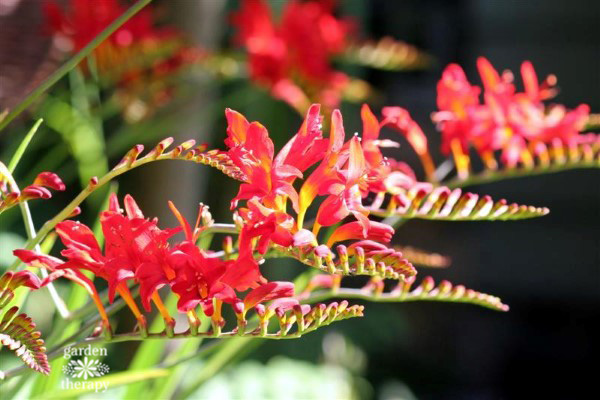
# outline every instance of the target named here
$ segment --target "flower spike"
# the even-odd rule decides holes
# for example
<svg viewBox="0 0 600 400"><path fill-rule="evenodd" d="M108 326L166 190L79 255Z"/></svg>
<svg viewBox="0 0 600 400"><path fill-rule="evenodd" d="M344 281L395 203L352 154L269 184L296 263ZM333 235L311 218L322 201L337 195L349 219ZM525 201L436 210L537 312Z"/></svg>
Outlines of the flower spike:
<svg viewBox="0 0 600 400"><path fill-rule="evenodd" d="M598 139L590 139L582 132L589 117L589 105L582 104L571 111L561 104L545 105L543 101L554 96L556 77L550 76L540 83L530 61L522 62L521 69L524 91L517 91L510 72L500 75L486 58L480 57L477 61L477 66L484 88L480 101L480 89L469 83L461 67L452 63L446 68L438 85L438 112L433 114L433 119L438 125L442 133L442 151L453 155L458 174L455 184L470 184L517 176L549 172L562 169L588 167L599 167L597 152L590 143ZM486 167L484 171L471 177L469 147L474 147ZM561 156L563 149L573 149L574 157L569 159ZM550 146L557 147L557 154L550 154L547 150ZM495 152L500 152L500 159L496 159ZM550 166L551 157L554 165Z"/></svg>
<svg viewBox="0 0 600 400"><path fill-rule="evenodd" d="M446 187L428 188L413 188L402 195L403 205L386 210L376 209L369 210L375 215L384 217L395 215L405 218L414 218L440 220L513 220L543 216L549 213L549 209L508 203L504 199L494 202L489 195L481 197L469 192L464 193L459 189L450 190Z"/></svg>

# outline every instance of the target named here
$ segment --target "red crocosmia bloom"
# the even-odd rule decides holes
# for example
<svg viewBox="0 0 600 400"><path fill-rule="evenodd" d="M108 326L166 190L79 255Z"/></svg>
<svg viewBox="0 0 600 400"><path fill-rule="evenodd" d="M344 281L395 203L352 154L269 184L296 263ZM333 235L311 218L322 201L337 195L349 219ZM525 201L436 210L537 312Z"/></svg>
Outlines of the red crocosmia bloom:
<svg viewBox="0 0 600 400"><path fill-rule="evenodd" d="M100 218L105 241L105 249L103 254L98 243L91 230L86 226L78 222L66 221L57 224L56 231L66 247L61 253L68 261L60 268L87 269L108 282L109 290L109 302L113 301L116 290L124 297L129 296L127 288L123 283L127 280L138 276L143 271L167 267L164 260L168 252L167 239L179 230L162 230L158 228L156 219L150 220L146 219L131 196L127 195L124 200L126 213L124 216L118 206L118 202L114 193L111 197L109 210L102 212ZM141 298L145 308L150 309L149 300L150 296L157 287L151 284L148 279L138 280L144 294Z"/></svg>
<svg viewBox="0 0 600 400"><path fill-rule="evenodd" d="M119 207L116 195L111 195L109 210L101 213L100 219L105 239L105 265L111 272L109 276L113 279L121 280L125 277L129 278L133 275L139 283L142 303L146 309L150 311L150 299L152 295L164 282L157 279L151 279L149 271L161 270L167 277L173 277L173 272L165 261L170 250L167 240L181 229L179 228L164 230L157 227L157 218L150 220L145 217L132 197L127 194L124 199L125 215ZM109 289L112 283L109 279Z"/></svg>
<svg viewBox="0 0 600 400"><path fill-rule="evenodd" d="M215 256L210 252L199 249L195 244L202 229L198 229L198 222L193 230L172 203L169 203L171 208L182 225L187 239L173 247L167 258L167 264L174 273L170 276L164 274L165 270L154 269L161 283L170 283L173 291L179 295L178 309L185 312L190 311L200 303L207 315L213 315L213 298L233 304L239 301L235 291L242 291L256 287L261 283L266 282L261 274L253 254L251 238L246 239L243 235L244 230L240 236L239 257L235 260L223 260Z"/></svg>
<svg viewBox="0 0 600 400"><path fill-rule="evenodd" d="M246 200L257 196L265 206L281 211L285 211L286 198L290 199L295 210L298 210L298 195L289 180L295 177L302 177L302 173L297 168L287 164L273 164L274 150L273 143L269 137L266 128L258 122L249 123L240 113L227 109L226 114L228 124L226 144L229 148L228 154L231 159L241 170L247 178L247 182L241 185L238 194L232 201L232 210L239 200Z"/></svg>
<svg viewBox="0 0 600 400"><path fill-rule="evenodd" d="M287 49L283 39L276 29L268 5L262 0L255 1L242 1L240 10L232 15L232 21L238 30L238 34L234 39L238 45L245 46L249 54L249 67L251 78L267 84L272 85L285 77Z"/></svg>
<svg viewBox="0 0 600 400"><path fill-rule="evenodd" d="M152 112L154 108L162 105L171 98L174 92L173 83L165 83L165 75L173 75L186 66L204 56L204 52L186 45L182 35L176 31L167 27L156 27L153 20L151 8L146 7L133 16L97 47L93 50L96 68L103 81L113 83L124 89L117 94L127 118L138 119ZM64 10L56 4L66 2L49 0L43 2L46 19L46 30L57 38L54 42L60 50L71 53L78 52L128 9L127 2L120 0L70 0ZM80 65L84 71L87 67L85 63Z"/></svg>
<svg viewBox="0 0 600 400"><path fill-rule="evenodd" d="M175 246L168 259L169 264L177 274L171 283L172 290L179 296L178 309L184 312L190 311L200 304L209 316L213 311L212 298L232 304L239 301L235 291L242 291L259 286L259 283L265 282L251 253L246 252L240 255L237 260L229 260L225 261L207 252L200 249L193 242L185 241Z"/></svg>
<svg viewBox="0 0 600 400"><path fill-rule="evenodd" d="M443 121L443 130L442 153L449 154L451 150L450 143L455 143L460 146L463 152L467 152L468 144L471 139L471 121L469 117L469 110L478 105L479 101L480 88L469 83L463 70L458 64L449 64L443 72L441 80L437 83L437 106L441 111L434 115L434 119L438 122Z"/></svg>
<svg viewBox="0 0 600 400"><path fill-rule="evenodd" d="M194 242L184 241L176 246L169 256L168 263L176 273L171 282L171 288L179 297L177 308L183 312L191 311L199 304L208 309L212 310L212 299L215 298L232 303L237 299L234 289L229 285L221 281L229 265L233 263L232 261L224 261L216 257L210 257L208 253L198 248Z"/></svg>
<svg viewBox="0 0 600 400"><path fill-rule="evenodd" d="M39 185L43 186L59 191L63 191L66 189L65 185L57 174L50 172L43 172L38 174L33 183L35 185Z"/></svg>
<svg viewBox="0 0 600 400"><path fill-rule="evenodd" d="M12 253L23 262L30 266L46 268L50 273L39 285L40 288L58 278L63 277L71 280L85 289L90 295L99 312L105 328L110 329L110 324L105 309L94 285L93 282L77 269L64 268L65 262L57 258L25 249L16 249ZM31 286L27 286L34 288L38 282L31 276Z"/></svg>
<svg viewBox="0 0 600 400"><path fill-rule="evenodd" d="M290 62L296 62L299 70L304 74L306 79L312 80L318 83L326 83L334 73L330 61L330 57L343 51L346 45L346 35L350 29L347 22L336 19L331 13L331 7L320 2L314 1L303 2L290 1L283 11L281 23L281 33L289 50Z"/></svg>
<svg viewBox="0 0 600 400"><path fill-rule="evenodd" d="M366 183L367 166L360 142L359 137L353 137L350 142L348 164L346 170L338 171L334 169L330 171L334 172L319 188L319 194L329 194L319 208L317 215L317 224L324 226L329 226L339 222L351 213L359 220L365 232L369 229L368 210L362 206L361 185Z"/></svg>
<svg viewBox="0 0 600 400"><path fill-rule="evenodd" d="M18 287L23 286L33 289L39 289L42 285L42 281L33 272L26 270L17 272L7 271L2 275L0 275L0 304L10 300L9 296L3 292L7 288L13 291Z"/></svg>
<svg viewBox="0 0 600 400"><path fill-rule="evenodd" d="M331 181L332 177L335 173L336 166L340 164L344 164L348 157L348 152L343 151L345 135L342 117L339 110L334 110L331 117L331 126L327 150L322 161L315 170L306 180L302 186L299 195L298 229L302 228L304 218L306 211L317 195L321 187Z"/></svg>
<svg viewBox="0 0 600 400"><path fill-rule="evenodd" d="M387 243L390 242L394 233L394 229L390 226L386 224L374 221L370 221L368 230L365 236L364 229L360 222L355 221L340 226L331 235L327 242L327 246L331 247L334 243L354 239L364 239Z"/></svg>
<svg viewBox="0 0 600 400"><path fill-rule="evenodd" d="M261 255L265 253L270 242L286 247L293 245L293 234L295 227L295 220L288 214L265 207L255 199L250 199L247 204L248 208L242 208L238 211L244 222L244 226L240 234L240 242L250 241L251 239L259 237L257 244L257 249Z"/></svg>
<svg viewBox="0 0 600 400"><path fill-rule="evenodd" d="M244 299L244 307L246 311L260 303L271 300L286 297L292 297L294 294L294 284L290 282L269 282L254 289L247 294Z"/></svg>
<svg viewBox="0 0 600 400"><path fill-rule="evenodd" d="M420 159L426 174L429 180L434 180L435 165L429 152L427 138L420 127L411 117L407 110L400 107L383 107L382 114L384 118L382 122L382 126L388 125L403 134L418 155Z"/></svg>
<svg viewBox="0 0 600 400"><path fill-rule="evenodd" d="M297 134L281 149L275 158L274 165L289 165L296 168L302 173L311 166L323 159L329 145L329 140L322 137L322 117L320 114L320 104L312 104L308 111L301 127ZM291 179L295 178L292 175Z"/></svg>
<svg viewBox="0 0 600 400"><path fill-rule="evenodd" d="M248 63L251 78L260 84L267 86L275 96L287 102L298 110L305 111L309 104L307 93L316 96L322 104L332 108L338 105L342 91L349 81L346 75L332 68L331 58L345 49L347 36L352 27L349 22L337 19L332 14L332 5L325 2L313 1L304 2L292 1L285 5L280 23L275 22L267 5L263 0L243 0L240 10L232 15L233 24L238 28L238 35L234 38L237 44L245 47L248 53Z"/></svg>
<svg viewBox="0 0 600 400"><path fill-rule="evenodd" d="M501 158L507 166L515 166L518 162L531 163L531 151L539 147L538 143L549 143L556 138L567 143L576 142L589 114L589 106L579 105L575 110L569 111L562 105L553 105L547 108L542 101L551 97L556 93L553 87L557 79L552 75L540 84L532 64L527 60L520 66L525 92L517 92L513 80L513 75L509 71L500 75L486 58L480 57L477 61L477 67L484 87L483 102L479 98L479 88L470 85L460 67L454 64L447 67L438 85L438 108L441 110L434 115L434 120L439 123L442 133L442 152L453 152L460 173L465 177L468 166L467 146L472 145L479 153L488 168L497 168L493 152L502 150Z"/></svg>

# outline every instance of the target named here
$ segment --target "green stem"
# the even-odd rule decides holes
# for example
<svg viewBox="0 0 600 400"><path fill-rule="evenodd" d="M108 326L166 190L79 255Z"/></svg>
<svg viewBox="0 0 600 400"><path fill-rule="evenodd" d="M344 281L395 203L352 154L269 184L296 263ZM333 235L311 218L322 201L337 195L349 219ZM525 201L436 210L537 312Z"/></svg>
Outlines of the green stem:
<svg viewBox="0 0 600 400"><path fill-rule="evenodd" d="M430 301L473 304L488 308L497 311L498 309L483 302L479 301L475 298L461 297L448 297L423 295L422 293L417 294L407 293L403 295L388 293L374 294L366 293L361 289L341 288L336 291L329 291L325 290L312 293L309 297L303 300L303 302L310 303L316 303L335 298L352 299L365 300L375 302L403 303L421 301Z"/></svg>
<svg viewBox="0 0 600 400"><path fill-rule="evenodd" d="M0 131L5 128L8 124L22 112L46 91L50 88L72 69L74 68L99 45L126 22L148 4L153 0L139 0L124 13L116 19L81 50L47 78L38 86L2 120L0 120Z"/></svg>
<svg viewBox="0 0 600 400"><path fill-rule="evenodd" d="M27 201L20 201L19 206L27 235L30 240L36 236L35 228ZM62 318L68 318L69 312L52 282L47 285L51 297L56 307ZM9 169L0 161L0 173L9 183L12 192L19 193L20 190ZM41 272L43 278L48 277L48 272L43 268ZM40 251L39 241L35 246L36 252Z"/></svg>

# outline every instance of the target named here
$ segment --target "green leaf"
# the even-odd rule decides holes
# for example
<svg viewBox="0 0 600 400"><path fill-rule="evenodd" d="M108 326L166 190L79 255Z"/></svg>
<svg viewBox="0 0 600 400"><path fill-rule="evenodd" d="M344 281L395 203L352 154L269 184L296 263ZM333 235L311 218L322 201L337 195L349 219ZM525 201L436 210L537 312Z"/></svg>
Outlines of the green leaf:
<svg viewBox="0 0 600 400"><path fill-rule="evenodd" d="M166 376L169 372L168 369L152 369L128 371L114 373L97 378L81 381L83 387L78 389L76 388L70 389L62 389L44 393L32 398L36 400L61 399L76 397L88 393L95 393L98 387L100 391L105 387L112 388L137 382L146 381ZM140 398L136 396L132 398Z"/></svg>
<svg viewBox="0 0 600 400"><path fill-rule="evenodd" d="M8 165L8 170L13 173L29 144L33 138L39 127L43 121L43 119L38 119L26 135L15 152Z"/></svg>
<svg viewBox="0 0 600 400"><path fill-rule="evenodd" d="M23 247L25 243L25 239L18 235L10 232L0 232L0 243L3 243L0 247L0 268L4 269L10 265L16 259L12 252L15 249Z"/></svg>

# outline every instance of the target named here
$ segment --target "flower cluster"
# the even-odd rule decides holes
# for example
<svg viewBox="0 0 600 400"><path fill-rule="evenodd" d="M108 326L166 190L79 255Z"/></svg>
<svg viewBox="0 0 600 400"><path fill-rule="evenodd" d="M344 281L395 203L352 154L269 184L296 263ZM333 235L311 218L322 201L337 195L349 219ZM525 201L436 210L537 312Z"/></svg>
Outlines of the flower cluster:
<svg viewBox="0 0 600 400"><path fill-rule="evenodd" d="M100 214L104 250L90 228L78 221L64 220L56 224L55 230L65 247L60 258L25 249L14 250L14 254L28 265L42 267L50 271L42 286L62 276L84 287L93 298L108 333L110 328L107 314L93 282L82 271L86 270L108 283L108 297L111 304L118 293L136 317L142 334L148 334L145 318L135 302L131 287L138 287L143 308L149 312L153 303L162 315L169 334L173 335L175 322L162 302L157 290L165 286L178 297L177 310L188 315L191 327L197 323L196 307L201 307L205 315L211 316L214 333L226 324L221 314L223 303L229 304L238 318L238 335L245 329L247 311L253 310L261 321L255 334L267 335L268 320L277 313L281 326L280 335L287 335L293 322L298 324L296 336L335 320L361 315L362 308L344 303L312 308L302 306L291 282L267 282L259 267L263 259L279 253L332 275L337 283L342 275L368 275L373 285L380 287L384 278L406 283L418 272L399 250L387 246L395 232L392 226L374 219L390 213L408 218L457 219L515 219L544 215L548 210L494 201L490 198L417 181L415 174L406 164L383 156L381 148L398 144L379 138L381 127L390 126L405 136L423 162L424 169L433 168L425 136L406 110L396 107L385 107L379 120L366 104L361 109L363 132L347 139L340 110L331 112L329 136L324 136L320 104L312 104L299 130L277 154L266 128L258 122L250 122L240 113L227 108L226 151L210 150L188 141L165 154L173 139L165 139L146 155L138 159L144 146L136 145L110 173L117 174L148 162L164 159L181 159L212 165L241 182L238 193L231 202L235 223L225 231L239 236L234 250L230 236L224 252L214 252L198 246L199 240L215 226L207 207L201 204L195 224L190 224L170 201L169 206L181 225L177 228L161 229L156 219L146 218L132 197L126 194L122 210L115 194L111 195L108 208ZM55 175L45 173L39 179L47 185L58 182ZM88 189L92 190L102 181L92 177ZM183 232L182 241L173 238ZM452 299L463 298L457 294Z"/></svg>
<svg viewBox="0 0 600 400"><path fill-rule="evenodd" d="M519 163L526 165L532 164L531 156L545 151L547 145L557 140L568 145L575 145L587 138L579 134L586 122L589 114L589 107L583 103L573 110L568 110L565 106L557 104L546 107L543 101L555 96L556 76L550 75L541 84L531 63L526 60L521 66L521 72L524 88L524 92L517 92L513 80L513 75L509 70L500 75L486 58L481 57L476 61L483 85L483 101L480 100L481 88L471 85L461 67L456 64L451 64L445 69L437 87L438 93L437 102L439 111L434 114L434 119L440 126L443 137L442 151L446 153L453 152L460 174L468 168L468 159L466 155L470 146L475 148L488 168L497 168L494 151L502 150L501 160L507 167L513 167Z"/></svg>
<svg viewBox="0 0 600 400"><path fill-rule="evenodd" d="M105 41L94 50L94 63L104 84L115 84L122 89L119 99L124 103L126 115L140 114L141 106L144 102L149 109L159 106L171 98L173 87L167 83L165 78L176 73L183 68L201 58L204 54L201 50L186 45L181 34L174 29L167 27L156 27L151 9L144 8L119 28ZM58 48L65 52L74 53L82 49L111 23L127 10L120 0L70 0L68 9L64 10L54 2L45 2L46 30L55 37Z"/></svg>
<svg viewBox="0 0 600 400"><path fill-rule="evenodd" d="M299 110L305 111L310 104L309 99L316 99L330 109L339 104L343 90L349 82L348 77L343 73L332 68L331 59L345 50L351 26L350 21L337 19L332 13L332 1L290 1L285 5L279 22L275 21L266 2L262 0L243 0L240 10L231 17L238 30L235 43L244 47L248 53L249 72L252 79L269 88L275 97L280 98Z"/></svg>
<svg viewBox="0 0 600 400"><path fill-rule="evenodd" d="M239 237L236 257L233 258L197 247L199 239L212 223L207 207L201 205L196 222L192 227L171 202L169 206L182 226L174 229L160 229L157 220L145 217L132 197L125 195L123 211L115 195L111 196L108 210L101 212L100 219L105 244L103 250L90 228L80 222L68 220L57 223L55 230L66 248L61 251L62 259L24 249L14 251L15 255L28 265L44 267L51 272L44 285L61 276L70 279L86 288L96 303L107 328L108 319L93 283L81 272L86 269L107 282L109 301L113 301L118 292L145 329L145 320L130 291L131 285L139 285L141 303L147 312L154 303L172 330L174 323L156 291L165 285L179 297L178 308L180 312L193 313L198 305L218 323L222 323L221 305L228 302L240 315L266 301L275 300L273 307L281 312L300 305L294 294L294 284L287 282L268 282L261 274L259 262L269 250L300 251L292 256L304 261L310 254L326 261L330 272L343 271L401 279L416 274L415 269L396 251L385 246L392 238L394 228L369 218L370 210L362 202L370 194L392 193L395 202L402 203L403 191L418 185L411 170L405 165L383 157L378 147L395 144L378 139L380 125L392 124L406 130L406 116L401 119L399 109L384 110L385 120L380 124L367 106L363 107L363 140L356 135L346 141L341 113L336 109L331 116L331 130L328 137L323 137L320 105L312 105L298 133L276 154L266 128L257 122L248 122L243 115L230 109L226 110L228 125L226 143L228 150L222 154L243 182L231 205L236 211ZM318 243L320 228L337 225L323 246ZM312 223L305 220L311 205L317 205ZM172 243L168 240L182 231L185 239ZM313 172L303 181L303 174L311 168ZM330 249L337 244L337 257ZM142 151L135 147L135 156Z"/></svg>
<svg viewBox="0 0 600 400"><path fill-rule="evenodd" d="M196 225L192 228L171 202L171 208L181 224L180 228L162 230L157 225L158 220L145 218L132 196L127 195L124 199L125 210L120 209L116 196L112 194L109 209L101 213L100 220L105 241L104 252L90 228L79 222L67 220L56 225L56 231L65 247L61 252L64 260L28 250L15 250L15 255L28 265L44 267L52 272L45 283L60 276L71 279L87 288L95 299L101 314L106 316L93 285L81 271L87 270L108 283L109 302L113 302L116 292L122 297L138 319L141 327L145 327L145 321L130 292L128 281L139 285L142 305L148 312L153 301L172 330L174 323L156 291L164 286L169 286L179 298L177 309L182 312L189 312L201 305L204 313L221 323L221 302L229 303L240 312L250 309L265 301L294 296L294 285L287 282L267 282L258 269L258 264L252 255L253 249L250 241L242 237L238 259L225 261L213 252L200 249L196 243L204 228L200 224L209 214L205 207L201 206ZM185 239L172 245L167 240L180 231L184 231ZM292 298L281 306L290 308L297 304ZM239 293L251 289L242 300Z"/></svg>
<svg viewBox="0 0 600 400"><path fill-rule="evenodd" d="M389 241L393 233L392 227L368 220L369 211L361 202L374 188L395 184L388 179L392 171L402 175L406 181L411 181L408 176L383 161L376 136L365 135L366 140L361 140L357 135L346 141L341 113L335 109L331 116L331 129L328 139L322 136L320 106L315 104L311 106L298 133L275 156L272 142L265 127L257 122L250 123L240 114L232 110L226 110L228 124L226 145L230 148L227 153L233 162L243 171L246 178L232 204L232 208L236 208L239 200L247 200L246 207L239 208L238 212L244 223L242 234L247 233L251 237L261 236L259 250L265 251L269 241L284 247L313 245L317 243L316 237L321 227L339 224L350 215L356 220L340 226L330 235L336 242L351 239L372 239ZM317 196L320 200L311 232L305 229L305 217L310 206L315 203ZM314 170L302 183L298 192L293 185L296 180L304 178L303 174L314 165ZM288 201L296 215L296 219L287 212Z"/></svg>

